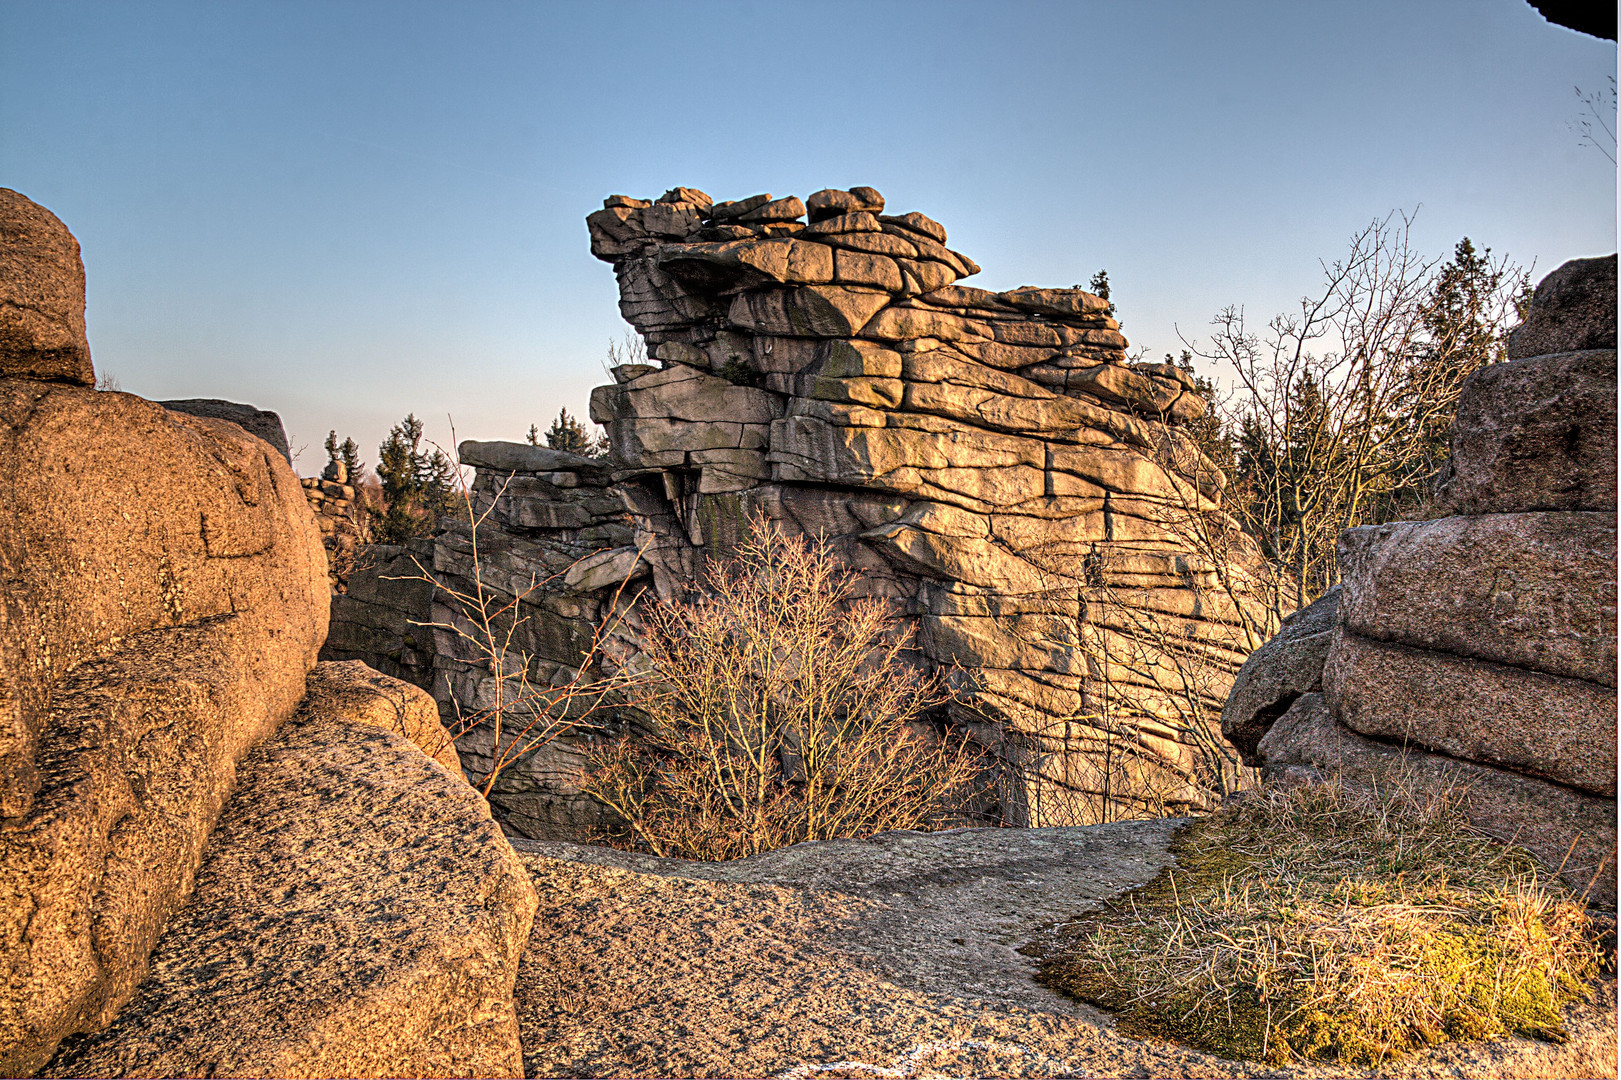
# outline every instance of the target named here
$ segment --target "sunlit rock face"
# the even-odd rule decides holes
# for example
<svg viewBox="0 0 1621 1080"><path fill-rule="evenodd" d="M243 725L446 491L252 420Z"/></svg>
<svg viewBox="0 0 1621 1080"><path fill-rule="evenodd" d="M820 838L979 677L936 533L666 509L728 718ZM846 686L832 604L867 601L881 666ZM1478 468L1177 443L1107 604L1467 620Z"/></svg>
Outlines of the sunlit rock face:
<svg viewBox="0 0 1621 1080"><path fill-rule="evenodd" d="M915 634L917 662L949 674L958 694L941 719L974 736L1001 761L996 812L1016 824L1065 824L1209 806L1236 778L1236 755L1215 723L1238 665L1274 628L1246 591L1255 559L1220 511L1223 478L1183 428L1206 411L1187 374L1168 364L1132 362L1108 301L1079 289L1024 288L995 293L956 284L980 268L948 245L945 227L919 213L890 214L873 188L714 203L702 192L680 187L652 202L615 195L587 219L593 254L615 266L622 314L645 339L649 362L619 365L592 397L592 418L608 427L615 475L661 596L680 595L708 557L726 554L752 515L764 514L778 529L824 537L859 576L860 591L889 600Z"/></svg>
<svg viewBox="0 0 1621 1080"><path fill-rule="evenodd" d="M1277 776L1309 779L1331 768L1360 783L1429 776L1468 787L1469 814L1478 827L1521 843L1598 902L1614 906L1616 842L1616 259L1567 262L1540 283L1523 326L1509 336L1509 361L1482 368L1464 384L1451 437L1451 456L1435 496L1442 518L1348 529L1338 543L1343 583L1329 625L1317 631L1313 653L1268 644L1244 670L1224 716L1224 729L1252 760Z"/></svg>

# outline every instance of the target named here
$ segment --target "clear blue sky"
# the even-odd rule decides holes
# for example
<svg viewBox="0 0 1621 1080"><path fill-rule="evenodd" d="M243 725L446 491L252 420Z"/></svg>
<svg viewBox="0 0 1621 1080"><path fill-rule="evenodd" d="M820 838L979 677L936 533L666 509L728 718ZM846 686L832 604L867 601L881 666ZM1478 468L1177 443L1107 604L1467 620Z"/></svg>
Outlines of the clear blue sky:
<svg viewBox="0 0 1621 1080"><path fill-rule="evenodd" d="M1129 338L1163 352L1229 302L1270 315L1316 285L1317 266L1374 216L1419 206L1418 243L1441 256L1464 234L1544 273L1568 258L1615 250L1616 172L1570 128L1582 110L1572 89L1605 90L1616 47L1548 24L1522 0L1425 2L710 3L75 3L8 0L0 12L0 181L54 210L81 239L89 279L88 320L95 365L145 397L220 396L280 411L306 474L319 470L326 430L354 435L370 462L389 425L414 410L444 442L450 413L461 437L515 439L565 406L582 413L610 339L623 335L611 268L589 256L583 218L613 192L652 197L675 185L699 186L718 199L869 184L898 212L917 208L947 225L952 245L980 262L982 287L1079 284L1106 266Z"/></svg>

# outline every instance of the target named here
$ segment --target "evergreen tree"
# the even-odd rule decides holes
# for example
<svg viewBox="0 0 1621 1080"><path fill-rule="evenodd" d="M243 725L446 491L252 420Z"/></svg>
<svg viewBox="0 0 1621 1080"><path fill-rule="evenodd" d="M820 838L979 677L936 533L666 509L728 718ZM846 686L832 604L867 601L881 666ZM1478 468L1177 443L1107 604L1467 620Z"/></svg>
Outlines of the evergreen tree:
<svg viewBox="0 0 1621 1080"><path fill-rule="evenodd" d="M1107 269L1101 269L1092 276L1086 290L1104 300L1110 302L1105 314L1112 318L1117 316L1117 309L1111 300L1110 285Z"/></svg>
<svg viewBox="0 0 1621 1080"><path fill-rule="evenodd" d="M607 438L600 436L593 437L584 424L569 414L564 407L545 434L546 443L549 448L588 457L601 457L607 454Z"/></svg>
<svg viewBox="0 0 1621 1080"><path fill-rule="evenodd" d="M387 543L402 543L413 537L431 532L440 514L448 508L454 479L451 463L441 451L422 449L423 424L413 414L409 414L400 424L393 427L387 440L380 447L377 469L385 510L375 530L380 541Z"/></svg>
<svg viewBox="0 0 1621 1080"><path fill-rule="evenodd" d="M346 483L358 485L364 465L359 456L358 446L352 438L346 438L340 445L336 439L335 431L329 431L324 447L328 455L328 462L323 470L322 480L336 480L340 475L339 465L343 466L342 473Z"/></svg>

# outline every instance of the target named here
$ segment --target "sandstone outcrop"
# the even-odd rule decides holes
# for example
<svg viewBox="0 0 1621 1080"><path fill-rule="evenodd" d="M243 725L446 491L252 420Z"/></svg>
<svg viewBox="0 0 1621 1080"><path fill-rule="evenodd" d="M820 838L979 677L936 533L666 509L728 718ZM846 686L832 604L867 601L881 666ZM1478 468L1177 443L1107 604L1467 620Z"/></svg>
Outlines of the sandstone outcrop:
<svg viewBox="0 0 1621 1080"><path fill-rule="evenodd" d="M1079 828L888 833L869 839L808 843L728 863L691 863L560 842L516 843L540 894L540 910L519 973L517 997L528 1075L780 1076L1030 1076L1345 1076L1346 1071L1310 1065L1280 1069L1218 1058L1169 1043L1128 1039L1098 1012L1037 984L1030 946L1045 944L1045 932L1149 880L1169 861L1174 822L1138 821ZM1380 1076L1554 1077L1614 1075L1616 1047L1613 999L1600 1008L1574 1007L1566 1016L1570 1039L1559 1046L1520 1038L1444 1046L1382 1065Z"/></svg>
<svg viewBox="0 0 1621 1080"><path fill-rule="evenodd" d="M242 760L237 792L221 816L188 902L170 920L152 955L151 974L107 1029L66 1042L44 1076L508 1077L522 1074L512 987L537 900L527 875L476 792L424 750L449 742L425 693L352 664L322 664L311 674L309 694L295 719ZM398 733L402 718L414 739Z"/></svg>
<svg viewBox="0 0 1621 1080"><path fill-rule="evenodd" d="M1339 769L1352 780L1390 782L1407 770L1440 776L1467 787L1469 812L1476 825L1523 845L1602 905L1614 906L1616 893L1616 440L1615 261L1613 257L1566 263L1539 285L1524 325L1510 336L1510 356L1540 347L1578 350L1508 360L1477 371L1463 387L1437 502L1446 517L1347 530L1339 542L1342 584L1334 627L1328 633L1316 685L1302 687L1297 699L1235 693L1223 718L1223 727L1252 760L1273 772L1308 778L1314 770Z"/></svg>
<svg viewBox="0 0 1621 1080"><path fill-rule="evenodd" d="M594 658L608 669L636 661L634 596L645 576L660 598L683 595L710 556L725 556L756 514L789 533L819 536L915 634L917 662L952 674L959 697L940 720L970 734L1000 761L1001 787L986 812L1018 824L1083 822L1176 808L1207 808L1238 781L1237 754L1222 741L1216 720L1236 670L1278 619L1248 596L1259 561L1219 510L1223 478L1182 427L1206 410L1187 373L1169 364L1133 363L1105 300L1077 289L976 290L955 283L979 268L946 245L946 229L920 213L889 214L872 188L717 203L686 187L651 202L616 195L588 219L593 252L616 267L623 314L644 338L654 363L622 363L592 396L592 418L608 427L608 461L552 459L556 452L512 443L463 443L461 463L477 467L476 507L497 506L481 533L486 585L504 601L533 586L516 646L538 660L531 677L567 680L602 629L621 626ZM377 569L354 575L335 605L327 658L359 659L432 690L446 717L469 715L490 677L451 635L437 631L430 646L414 623L447 623L453 608L419 581L418 562L464 593L473 575L466 524L446 520L439 535L410 552L372 550ZM598 812L577 794L580 748L566 735L500 780L491 795L505 823L528 836L579 837ZM477 731L461 741L463 760L476 783L492 760Z"/></svg>
<svg viewBox="0 0 1621 1080"><path fill-rule="evenodd" d="M15 191L0 187L0 377L28 377L91 387L95 382L85 324L85 278L78 242L55 215Z"/></svg>
<svg viewBox="0 0 1621 1080"><path fill-rule="evenodd" d="M1167 807L1204 807L1232 780L1233 754L1214 731L1233 673L1276 622L1245 604L1247 551L1217 565L1222 477L1181 426L1206 411L1188 374L1169 364L1132 363L1107 302L1081 290L1025 287L997 294L956 284L979 267L946 246L947 230L922 214L889 214L872 188L720 203L684 187L651 202L616 195L588 219L593 253L615 266L623 313L660 365L622 365L592 397L592 418L608 427L617 484L633 517L659 596L680 595L707 557L725 554L753 513L788 531L825 536L873 595L889 599L914 628L923 663L960 672L962 699L952 705L952 721L980 737L1005 763L1002 817L1020 823L1085 821Z"/></svg>

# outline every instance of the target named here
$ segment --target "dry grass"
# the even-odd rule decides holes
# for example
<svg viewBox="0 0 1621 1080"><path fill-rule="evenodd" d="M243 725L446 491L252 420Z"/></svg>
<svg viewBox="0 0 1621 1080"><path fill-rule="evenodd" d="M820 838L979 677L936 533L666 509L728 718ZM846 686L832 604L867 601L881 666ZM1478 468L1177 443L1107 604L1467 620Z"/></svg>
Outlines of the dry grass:
<svg viewBox="0 0 1621 1080"><path fill-rule="evenodd" d="M1563 1042L1560 1006L1581 996L1600 965L1600 953L1583 906L1557 884L1542 880L1528 855L1469 831L1457 809L1461 792L1410 787L1365 794L1333 782L1284 790L1261 790L1187 829L1178 841L1178 866L1118 903L1063 930L1062 944L1045 952L1044 983L1119 1014L1122 1029L1132 1034L1176 1039L1225 1056L1281 1064L1301 1059L1368 1067L1428 1045L1512 1034Z"/></svg>

